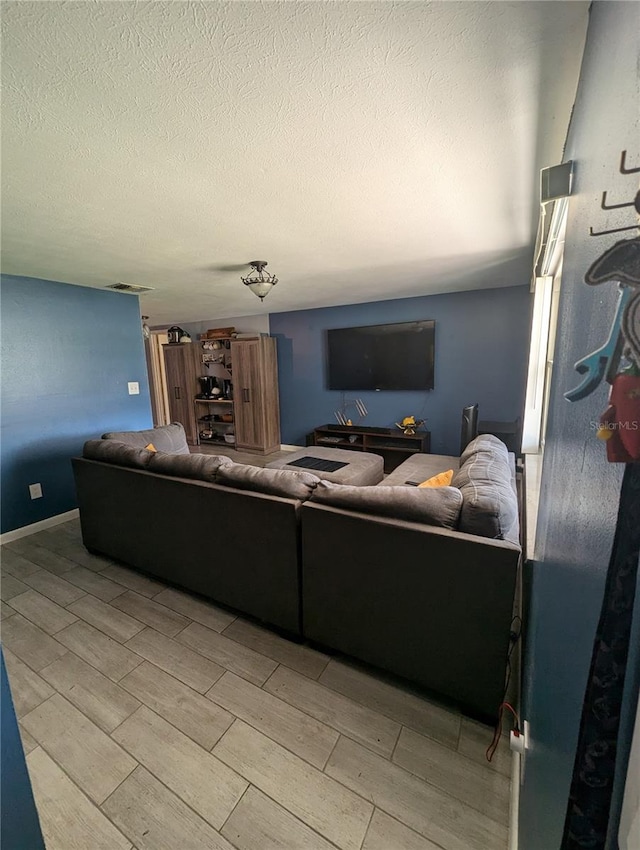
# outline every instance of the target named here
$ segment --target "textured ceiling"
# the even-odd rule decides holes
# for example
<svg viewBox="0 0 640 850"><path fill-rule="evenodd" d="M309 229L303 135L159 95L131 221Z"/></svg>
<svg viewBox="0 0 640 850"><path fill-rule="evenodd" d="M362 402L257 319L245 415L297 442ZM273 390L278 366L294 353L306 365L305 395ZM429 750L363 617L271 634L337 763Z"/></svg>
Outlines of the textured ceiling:
<svg viewBox="0 0 640 850"><path fill-rule="evenodd" d="M21 2L3 1L2 207L3 272L99 287L120 281L155 287L141 302L155 324L341 304L459 289L491 284L525 283L532 261L539 168L559 161L575 92L588 14L585 2ZM214 268L265 258L281 281L263 304L239 282L239 274Z"/></svg>

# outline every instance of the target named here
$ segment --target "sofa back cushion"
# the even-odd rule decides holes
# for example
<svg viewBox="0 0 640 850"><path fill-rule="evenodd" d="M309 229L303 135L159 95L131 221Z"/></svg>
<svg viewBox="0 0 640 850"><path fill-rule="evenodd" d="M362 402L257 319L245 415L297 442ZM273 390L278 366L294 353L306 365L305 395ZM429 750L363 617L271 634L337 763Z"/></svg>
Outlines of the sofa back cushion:
<svg viewBox="0 0 640 850"><path fill-rule="evenodd" d="M186 455L182 454L170 454L159 452L153 454L148 467L150 472L176 477L206 481L211 483L215 482L218 469L222 466L234 464L232 460L225 456L207 455L195 453Z"/></svg>
<svg viewBox="0 0 640 850"><path fill-rule="evenodd" d="M342 485L323 480L319 482L311 497L311 501L339 508L453 529L457 528L459 516L463 501L460 491L453 487L429 488L417 488L400 485L392 486L360 486Z"/></svg>
<svg viewBox="0 0 640 850"><path fill-rule="evenodd" d="M143 448L152 443L157 451L174 454L189 454L190 452L183 425L179 423L172 423L168 425L160 426L152 429L136 431L108 432L102 435L102 440L115 440L133 446Z"/></svg>
<svg viewBox="0 0 640 850"><path fill-rule="evenodd" d="M262 468L236 463L228 465L223 465L218 468L216 475L216 483L241 489L254 491L260 493L302 500L308 499L320 480L310 472Z"/></svg>
<svg viewBox="0 0 640 850"><path fill-rule="evenodd" d="M459 465L461 466L472 456L480 452L489 452L495 457L501 457L508 464L508 450L506 446L500 439L493 435L489 434L484 434L476 437L468 444L460 456Z"/></svg>
<svg viewBox="0 0 640 850"><path fill-rule="evenodd" d="M489 435L484 435L471 442L461 457L461 464L452 481L453 486L459 488L464 499L460 516L459 530L488 538L505 540L519 545L519 524L517 494L515 490L512 463L505 445L496 438Z"/></svg>
<svg viewBox="0 0 640 850"><path fill-rule="evenodd" d="M146 469L155 453L142 448L133 446L113 440L91 440L84 443L83 457L92 460L140 469Z"/></svg>

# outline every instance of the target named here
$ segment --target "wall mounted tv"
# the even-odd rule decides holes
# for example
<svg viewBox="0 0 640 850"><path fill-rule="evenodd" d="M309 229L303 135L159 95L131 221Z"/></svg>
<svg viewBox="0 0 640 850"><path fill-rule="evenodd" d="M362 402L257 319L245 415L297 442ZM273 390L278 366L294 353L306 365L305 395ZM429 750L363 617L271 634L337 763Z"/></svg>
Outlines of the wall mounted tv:
<svg viewBox="0 0 640 850"><path fill-rule="evenodd" d="M434 356L435 322L431 320L349 328L327 330L328 386L329 390L393 390L416 391L434 389Z"/></svg>

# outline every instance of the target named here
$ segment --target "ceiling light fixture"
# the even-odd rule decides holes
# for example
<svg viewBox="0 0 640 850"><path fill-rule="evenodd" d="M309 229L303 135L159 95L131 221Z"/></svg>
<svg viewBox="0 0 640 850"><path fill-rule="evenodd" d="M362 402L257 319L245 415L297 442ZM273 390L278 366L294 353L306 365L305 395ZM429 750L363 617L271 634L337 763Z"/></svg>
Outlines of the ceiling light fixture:
<svg viewBox="0 0 640 850"><path fill-rule="evenodd" d="M249 287L254 294L262 301L271 290L278 282L278 278L264 271L264 269L267 265L267 261L250 261L249 264L253 270L245 277L240 277L244 284Z"/></svg>

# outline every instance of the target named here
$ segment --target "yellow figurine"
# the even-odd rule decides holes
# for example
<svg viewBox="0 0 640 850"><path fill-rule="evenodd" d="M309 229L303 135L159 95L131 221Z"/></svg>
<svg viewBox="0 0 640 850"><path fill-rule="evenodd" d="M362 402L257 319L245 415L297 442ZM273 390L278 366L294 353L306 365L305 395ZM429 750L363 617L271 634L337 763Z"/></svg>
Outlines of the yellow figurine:
<svg viewBox="0 0 640 850"><path fill-rule="evenodd" d="M401 423L395 423L399 429L403 430L404 434L410 436L415 435L416 431L425 421L424 419L416 420L414 416L409 416L402 419Z"/></svg>

